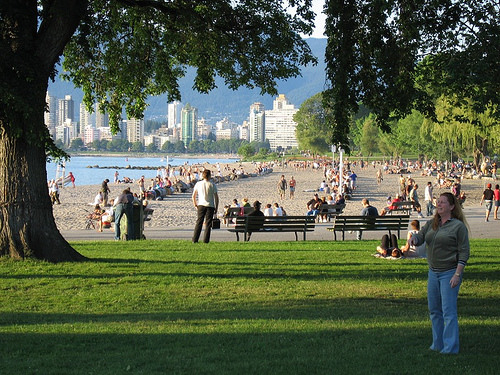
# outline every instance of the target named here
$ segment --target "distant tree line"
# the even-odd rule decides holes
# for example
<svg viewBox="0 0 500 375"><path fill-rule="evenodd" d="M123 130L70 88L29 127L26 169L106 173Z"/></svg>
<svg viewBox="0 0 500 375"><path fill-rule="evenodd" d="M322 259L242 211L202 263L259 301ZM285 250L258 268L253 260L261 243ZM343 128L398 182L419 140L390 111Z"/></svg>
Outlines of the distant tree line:
<svg viewBox="0 0 500 375"><path fill-rule="evenodd" d="M351 119L348 136L350 153L356 155L381 155L396 158L406 155L414 155L424 159L432 159L447 160L459 158L465 159L472 158L477 166L485 156L492 158L500 152L500 123L492 113L492 109L488 107L480 113L462 103L460 107L455 105L454 98L442 95L435 100L436 119L425 117L421 112L414 110L406 117L389 122L387 131L382 130L376 120L376 115L360 104L358 113ZM304 102L294 118L297 123L296 134L300 148L323 154L330 151L331 147L332 126L328 122L325 108L323 107L322 94L318 93Z"/></svg>
<svg viewBox="0 0 500 375"><path fill-rule="evenodd" d="M256 154L268 155L270 148L269 141L261 142L249 142L245 140L237 139L224 139L216 141L212 139L200 140L193 140L186 147L182 141L171 142L167 141L159 149L154 143L144 147L141 142L136 142L132 143L124 139L102 140L96 140L90 143L86 147L81 139L73 139L68 150L73 151L90 150L108 152L125 152L138 153L142 152L153 153L164 153L173 154L171 153L204 154L218 153L223 154L237 154L244 157L250 157ZM63 143L59 140L55 142L59 147L63 148Z"/></svg>

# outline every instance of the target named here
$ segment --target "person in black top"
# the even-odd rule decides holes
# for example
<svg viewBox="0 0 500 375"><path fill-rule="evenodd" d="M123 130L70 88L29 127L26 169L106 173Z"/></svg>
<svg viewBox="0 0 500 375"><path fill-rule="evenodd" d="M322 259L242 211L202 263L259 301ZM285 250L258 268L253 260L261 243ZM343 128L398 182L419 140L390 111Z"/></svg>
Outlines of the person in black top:
<svg viewBox="0 0 500 375"><path fill-rule="evenodd" d="M364 198L362 201L363 208L361 211L360 215L363 216L375 216L373 217L379 216L378 211L375 207L371 206L368 199ZM357 231L357 240L361 240L362 235L362 231Z"/></svg>
<svg viewBox="0 0 500 375"><path fill-rule="evenodd" d="M108 194L110 191L109 187L108 186L109 179L105 179L102 183L101 190L103 202L103 207L107 207L108 205Z"/></svg>
<svg viewBox="0 0 500 375"><path fill-rule="evenodd" d="M254 229L257 229L257 227L261 227L265 219L264 220L265 216L264 214L261 210L261 204L259 201L255 201L253 204L253 211L251 211L248 215L248 216L252 216L261 217L262 221L262 224L259 226L257 222L256 225ZM247 241L249 241L252 233L250 230L247 234L246 242ZM253 224L252 227L254 227Z"/></svg>
<svg viewBox="0 0 500 375"><path fill-rule="evenodd" d="M489 217L492 207L494 194L492 188L491 190L492 184L488 182L487 187L487 188L483 193L480 204L481 205L483 204L483 200L485 202L486 214L485 221L487 222L489 221Z"/></svg>

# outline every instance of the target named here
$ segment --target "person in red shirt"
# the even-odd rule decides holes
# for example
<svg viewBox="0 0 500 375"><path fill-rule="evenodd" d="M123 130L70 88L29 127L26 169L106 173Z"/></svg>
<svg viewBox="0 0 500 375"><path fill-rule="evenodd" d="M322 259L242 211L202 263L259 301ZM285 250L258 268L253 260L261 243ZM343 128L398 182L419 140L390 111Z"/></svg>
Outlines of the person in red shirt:
<svg viewBox="0 0 500 375"><path fill-rule="evenodd" d="M494 197L494 207L495 205L494 214L494 220L499 220L498 217L498 210L500 206L500 187L497 183L495 186L495 190L493 191Z"/></svg>

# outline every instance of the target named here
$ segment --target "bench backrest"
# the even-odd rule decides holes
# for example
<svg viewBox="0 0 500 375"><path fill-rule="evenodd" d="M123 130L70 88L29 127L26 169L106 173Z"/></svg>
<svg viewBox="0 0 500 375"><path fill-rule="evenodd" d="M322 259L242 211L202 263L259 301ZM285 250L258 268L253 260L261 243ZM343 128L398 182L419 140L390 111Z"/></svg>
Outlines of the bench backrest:
<svg viewBox="0 0 500 375"><path fill-rule="evenodd" d="M394 203L390 204L398 209L412 209L414 204L414 202L410 201L400 201L398 202L392 202Z"/></svg>
<svg viewBox="0 0 500 375"><path fill-rule="evenodd" d="M254 210L253 209L252 207L229 207L227 211L225 217L230 218L246 215Z"/></svg>
<svg viewBox="0 0 500 375"><path fill-rule="evenodd" d="M236 216L235 230L244 230L248 232L270 229L289 231L307 231L315 229L315 217L313 216Z"/></svg>
<svg viewBox="0 0 500 375"><path fill-rule="evenodd" d="M345 204L323 204L320 208L320 213L323 214L334 214L338 215L342 213L345 207Z"/></svg>
<svg viewBox="0 0 500 375"><path fill-rule="evenodd" d="M408 227L409 219L409 215L401 215L397 216L336 216L333 221L333 228L341 230L372 230L376 229L399 230L403 230Z"/></svg>

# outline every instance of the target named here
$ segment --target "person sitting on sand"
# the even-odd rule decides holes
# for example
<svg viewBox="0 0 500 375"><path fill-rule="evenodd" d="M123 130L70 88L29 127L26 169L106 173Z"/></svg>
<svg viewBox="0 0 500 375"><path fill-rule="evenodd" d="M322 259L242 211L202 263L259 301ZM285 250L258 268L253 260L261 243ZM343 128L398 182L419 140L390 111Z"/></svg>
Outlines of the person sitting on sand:
<svg viewBox="0 0 500 375"><path fill-rule="evenodd" d="M103 196L101 191L99 191L96 195L94 199L94 203L93 204L94 206L99 205L101 205L103 202Z"/></svg>
<svg viewBox="0 0 500 375"><path fill-rule="evenodd" d="M90 214L90 218L97 221L98 222L98 226L97 231L102 232L102 217L105 212L105 210L103 210L99 204L96 204L94 208L94 211Z"/></svg>

